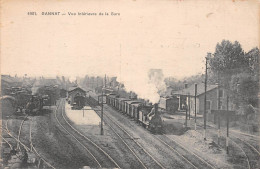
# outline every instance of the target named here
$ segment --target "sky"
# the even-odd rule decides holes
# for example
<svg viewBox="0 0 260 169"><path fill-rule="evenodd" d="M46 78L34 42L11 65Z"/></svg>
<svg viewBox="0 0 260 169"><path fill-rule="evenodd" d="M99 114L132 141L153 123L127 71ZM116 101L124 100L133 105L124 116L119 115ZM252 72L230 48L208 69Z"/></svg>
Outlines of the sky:
<svg viewBox="0 0 260 169"><path fill-rule="evenodd" d="M70 0L44 1L26 0L22 1L14 0L4 1L2 2L1 17L1 74L37 76L51 76L62 75L74 77L89 74L115 76L123 80L137 80L147 75L149 68L162 69L164 76L172 76L178 79L204 72L206 52L214 52L216 44L224 39L232 41L239 41L246 52L259 45L259 6L256 1L232 1L228 0L212 1L200 0L196 1L186 0L149 0L117 1L113 0L103 1L85 1L81 0L75 1ZM97 13L97 16L69 16L68 12L76 13L81 12ZM54 16L41 15L41 12L57 12L66 13L66 15ZM120 16L99 16L99 12L106 13L120 13ZM37 16L29 16L27 12L37 12Z"/></svg>

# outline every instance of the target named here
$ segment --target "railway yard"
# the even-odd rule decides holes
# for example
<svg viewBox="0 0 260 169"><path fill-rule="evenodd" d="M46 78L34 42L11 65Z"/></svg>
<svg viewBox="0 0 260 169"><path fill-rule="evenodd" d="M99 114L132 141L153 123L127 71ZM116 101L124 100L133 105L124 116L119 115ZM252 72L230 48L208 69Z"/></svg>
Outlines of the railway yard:
<svg viewBox="0 0 260 169"><path fill-rule="evenodd" d="M94 111L99 118L101 115L101 107L98 103L98 97L93 93L86 98L87 109L79 110L71 110L67 100L62 98L57 101L55 106L46 106L44 110L47 111L43 115L35 116L30 116L23 114L10 116L6 118L2 119L2 139L3 151L2 162L6 167L15 168L85 168L89 167L94 168L198 168L246 168L250 169L259 168L259 137L231 130L230 137L229 155L226 154L225 146L226 140L224 136L225 128L221 129L222 136L219 145L216 144L217 136L217 130L213 124L208 123L207 128L207 133L208 139L204 142L203 133L202 118L198 118L197 128L195 132L193 116L191 119L189 129L182 134L177 135L172 133L154 134L149 131L134 119L123 113L111 105L105 104L103 108L104 131L104 135L100 135L100 120L94 124L90 123L93 118L79 124L76 119L69 118L68 111L82 113L82 120L88 118L88 111ZM10 154L11 150L16 151L16 155ZM171 120L171 118L163 118L163 121Z"/></svg>

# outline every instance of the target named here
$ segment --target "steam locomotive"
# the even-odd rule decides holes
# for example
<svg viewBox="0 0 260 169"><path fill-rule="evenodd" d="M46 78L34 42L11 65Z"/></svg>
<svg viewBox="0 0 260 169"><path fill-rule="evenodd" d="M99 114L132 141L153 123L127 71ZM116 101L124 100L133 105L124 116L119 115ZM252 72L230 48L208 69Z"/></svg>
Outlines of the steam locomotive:
<svg viewBox="0 0 260 169"><path fill-rule="evenodd" d="M37 95L32 95L30 101L26 104L25 109L25 113L31 115L37 115L42 109L45 104L45 102L49 99L48 95L39 96Z"/></svg>
<svg viewBox="0 0 260 169"><path fill-rule="evenodd" d="M173 98L175 97L165 99L161 102L165 103L161 105L159 101L159 106L157 103L153 105L149 104L148 105L141 101L131 99L123 98L118 97L116 94L106 94L106 103L120 112L127 115L132 118L138 123L139 123L153 133L157 133L158 134L163 133L163 122L160 113L169 111L174 112L178 109L178 102L177 98Z"/></svg>

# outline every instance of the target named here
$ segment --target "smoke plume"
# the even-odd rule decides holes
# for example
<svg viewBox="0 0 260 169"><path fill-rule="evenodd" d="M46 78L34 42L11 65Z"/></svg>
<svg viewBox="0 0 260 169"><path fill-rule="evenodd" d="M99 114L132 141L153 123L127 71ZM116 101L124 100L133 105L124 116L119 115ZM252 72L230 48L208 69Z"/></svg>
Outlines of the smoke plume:
<svg viewBox="0 0 260 169"><path fill-rule="evenodd" d="M149 69L149 70L145 72L145 71L134 72L134 68L132 71L127 71L129 72L122 77L124 78L119 78L122 83L123 81L126 90L129 92L131 91L137 94L139 99L140 98L148 100L153 103L158 103L160 98L160 94L161 94L166 91L166 86L164 82L164 77L163 73L161 69Z"/></svg>

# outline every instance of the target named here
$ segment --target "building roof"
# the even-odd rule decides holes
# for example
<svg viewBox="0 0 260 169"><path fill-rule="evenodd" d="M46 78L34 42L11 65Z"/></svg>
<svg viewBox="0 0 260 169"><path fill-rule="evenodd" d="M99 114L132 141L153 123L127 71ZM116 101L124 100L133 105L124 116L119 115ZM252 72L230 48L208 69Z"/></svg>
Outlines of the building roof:
<svg viewBox="0 0 260 169"><path fill-rule="evenodd" d="M7 75L1 75L1 81L4 81L8 83L16 83L19 82L17 83L21 82L21 80L17 78L12 77Z"/></svg>
<svg viewBox="0 0 260 169"><path fill-rule="evenodd" d="M177 91L176 91L171 94L176 95L186 95L195 96L195 85L191 85L190 87ZM205 87L203 83L199 84L197 86L197 96L198 96L205 93ZM207 92L211 91L212 90L217 88L219 86L217 85L207 85Z"/></svg>
<svg viewBox="0 0 260 169"><path fill-rule="evenodd" d="M85 93L87 92L83 89L79 87L72 87L70 88L69 89L69 93L71 93L71 92L76 90L80 90Z"/></svg>

